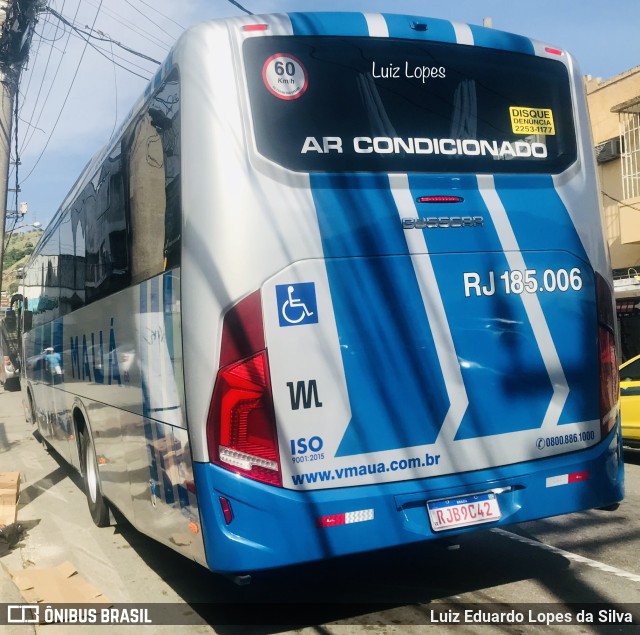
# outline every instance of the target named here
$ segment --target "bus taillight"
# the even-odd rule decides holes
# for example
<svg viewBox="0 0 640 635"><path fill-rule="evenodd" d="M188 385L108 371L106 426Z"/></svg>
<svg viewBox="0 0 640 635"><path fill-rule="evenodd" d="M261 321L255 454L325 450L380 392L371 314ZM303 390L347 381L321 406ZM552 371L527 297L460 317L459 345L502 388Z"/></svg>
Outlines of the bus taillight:
<svg viewBox="0 0 640 635"><path fill-rule="evenodd" d="M600 396L601 430L603 438L611 430L616 423L619 403L619 376L614 334L604 326L599 325L600 383Z"/></svg>
<svg viewBox="0 0 640 635"><path fill-rule="evenodd" d="M264 483L281 486L281 478L275 416L272 398L268 357L264 345L264 337L262 331L262 312L259 291L239 303L228 312L223 324L221 363L214 389L207 425L209 455L212 462L231 471Z"/></svg>
<svg viewBox="0 0 640 635"><path fill-rule="evenodd" d="M603 438L616 424L619 406L619 376L617 355L614 331L614 317L612 292L608 284L600 275L596 273L596 282L598 317L598 338L600 369L600 400L601 434Z"/></svg>

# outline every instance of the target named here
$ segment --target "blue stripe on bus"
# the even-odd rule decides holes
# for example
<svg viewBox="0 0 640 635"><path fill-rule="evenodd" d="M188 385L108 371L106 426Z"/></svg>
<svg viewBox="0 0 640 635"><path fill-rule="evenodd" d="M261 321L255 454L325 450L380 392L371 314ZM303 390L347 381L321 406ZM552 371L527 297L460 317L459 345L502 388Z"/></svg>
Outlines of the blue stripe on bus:
<svg viewBox="0 0 640 635"><path fill-rule="evenodd" d="M426 317L410 261L405 258L370 258L385 255L405 256L407 248L392 198L386 190L386 178L373 176L334 176L312 175L311 180L326 258L352 258L356 260L326 261L353 417L337 455L396 448L399 438L411 440L403 447L429 441L428 426L410 431L385 432L375 440L366 440L365 420L406 420L404 404L397 411L387 405L395 387L375 386L375 397L365 379L375 367L402 383L413 381L427 386L415 372L415 336ZM458 440L537 428L541 425L554 392L537 340L520 295L497 290L492 296L464 297L463 281L465 272L481 273L483 284L489 284L488 273L493 271L496 285L503 284L499 276L510 269L500 239L472 175L451 177L415 175L408 177L414 198L426 191L448 191L453 185L465 201L455 214L484 216L483 229L423 230L448 319L470 403L456 436ZM585 255L576 230L549 177L496 177L496 186L528 267L543 275L546 270L572 270ZM589 382L592 396L598 394L596 384L572 351L581 350L590 359L596 354L587 328L571 327L575 298L564 292L541 294L540 303L570 389ZM559 423L570 423L597 418L596 399L580 397L584 391L572 390L566 402ZM595 316L589 266L583 279L582 312ZM553 255L537 250L538 221L550 224L549 247ZM381 306L410 306L410 323L398 312ZM418 205L418 215L451 215L430 205L428 213ZM384 338L382 333L411 333L407 340ZM414 415L413 420L436 423L432 416ZM376 317L366 316L369 307L375 307ZM422 413L418 398L410 405ZM406 360L398 351L412 351ZM527 383L518 380L526 373ZM439 366L435 357L429 362Z"/></svg>
<svg viewBox="0 0 640 635"><path fill-rule="evenodd" d="M479 273L483 287L489 284L488 273L492 270L496 276L510 269L497 231L479 191L476 177L469 175L436 176L410 175L409 181L414 200L426 192L447 193L453 190L465 200L452 210L451 205L418 205L418 216L483 216L483 227L447 229L427 229L423 232L439 288L469 401L468 406L455 439L467 439L536 428L541 425L552 395L552 386L520 295L504 295L498 290L492 295L464 297L464 273ZM527 383L518 380L526 373Z"/></svg>
<svg viewBox="0 0 640 635"><path fill-rule="evenodd" d="M498 194L506 210L528 269L537 270L537 278L543 282L545 272L580 270L580 305L576 299L576 292L570 287L565 291L537 294L566 377L570 391L559 424L598 419L599 415L599 396L598 377L589 370L598 366L598 355L593 336L597 328L595 322L597 313L593 275L584 247L567 209L558 195L551 176L522 175L518 176L496 176L494 180ZM539 235L544 232L546 249L554 252L552 260L539 251ZM576 309L582 313L580 319L576 319Z"/></svg>
<svg viewBox="0 0 640 635"><path fill-rule="evenodd" d="M456 43L456 37L454 28L451 22L439 19L388 14L384 13L383 16L387 24L389 33L389 37L406 38L421 40L437 41L451 43ZM415 30L411 25L417 22L427 24L428 28L423 31Z"/></svg>
<svg viewBox="0 0 640 635"><path fill-rule="evenodd" d="M173 504L175 499L172 482L168 476L165 461L164 452L169 450L169 443L173 436L165 434L165 425L155 419L152 425L155 430L157 460L160 466L160 472L162 476L161 482L164 501L169 504ZM162 297L161 278L157 276L149 280L150 292L150 312L153 317L153 328L157 329L160 325L157 318L160 314L162 304L164 315L164 302ZM152 357L149 361L153 364L161 364L161 353L156 346L156 357ZM150 364L147 368L150 377L159 377ZM162 385L154 385L151 389L158 390L162 390ZM165 381L160 375L160 382ZM165 373L170 369L164 369ZM164 440L164 444L158 443ZM152 411L150 407L150 415Z"/></svg>
<svg viewBox="0 0 640 635"><path fill-rule="evenodd" d="M517 295L487 298L464 298L446 295L443 299L459 357L463 376L471 400L470 409L460 428L459 438L508 431L504 426L507 419L514 421L518 418L530 428L540 425L551 396L551 384L527 316ZM585 252L568 212L555 190L551 176L509 176L495 177L496 187L528 269L536 270L539 281L546 271L570 270L579 266L582 271L581 313L596 317L593 282ZM597 363L597 352L592 342L593 322L579 320L586 326L578 328L575 323L576 300L571 292L539 293L538 298L570 389L559 423L571 423L598 418L597 377L583 370ZM465 271L501 273L509 269L494 227L474 184L475 177L455 176L455 187L465 201L458 214L469 214L471 209L484 216L484 229L453 231L424 230L436 275L442 288L459 288ZM475 401L487 399L486 387L479 376L483 367L493 368L494 396L486 405L498 418L491 416L481 422L481 408L476 415L473 411ZM409 181L415 197L427 191L444 191L448 184L443 177L412 176ZM532 407L518 414L517 400L510 397L530 390ZM498 339L509 340L509 357L493 357L494 344ZM534 378L521 385L513 378L525 370ZM545 232L548 248L553 254L539 250L539 234ZM437 257L436 253L453 253L457 251L469 255L457 258ZM436 206L428 206L434 216L451 214ZM472 324L483 320L487 328L475 328ZM471 252L487 252L480 260ZM468 306L474 306L472 318L468 313ZM505 418L498 427L500 416ZM474 389L476 376L479 384Z"/></svg>
<svg viewBox="0 0 640 635"><path fill-rule="evenodd" d="M159 288L159 281L157 277L149 279L148 283L150 287L150 313L158 313L160 305Z"/></svg>
<svg viewBox="0 0 640 635"><path fill-rule="evenodd" d="M171 362L171 369L166 370L172 374L168 379L170 381L175 381L175 350L174 327L173 298L173 277L176 272L170 271L164 274L163 279L164 290L163 297L163 307L165 330L166 342ZM175 485L175 489L180 507L183 509L190 507L189 492L181 481ZM182 410L182 405L178 404L168 409L177 410Z"/></svg>
<svg viewBox="0 0 640 635"><path fill-rule="evenodd" d="M149 364L148 353L147 347L143 345L143 332L138 333L140 357L141 384L143 400L143 423L146 442L147 453L149 461L150 478L154 484L158 484L158 468L154 438L152 426L152 421L150 417L150 403L149 388L146 377L146 370ZM139 329L142 330L146 328L148 309L148 282L145 281L140 284L140 324Z"/></svg>
<svg viewBox="0 0 640 635"><path fill-rule="evenodd" d="M383 175L337 175L313 174L310 178L322 240L352 414L352 418L337 451L337 457L434 443L449 406L442 374L438 371L439 365L432 334L387 177Z"/></svg>
<svg viewBox="0 0 640 635"><path fill-rule="evenodd" d="M469 26L473 35L475 46L499 49L533 55L535 54L534 46L531 40L523 36L486 28L470 24Z"/></svg>
<svg viewBox="0 0 640 635"><path fill-rule="evenodd" d="M64 335L63 318L58 318L53 322L52 345L55 351L60 354L60 364L62 369L64 370L64 357L63 353L64 349Z"/></svg>
<svg viewBox="0 0 640 635"><path fill-rule="evenodd" d="M175 373L175 351L173 315L173 274L171 271L163 274L163 311L165 335L167 347L172 366L172 372Z"/></svg>
<svg viewBox="0 0 640 635"><path fill-rule="evenodd" d="M173 284L174 271L168 271L163 276L163 311L166 343L171 363L171 369L166 369L171 372L171 376L167 377L168 381L175 381L175 350L174 327L173 298L173 293L174 289ZM191 504L189 500L189 492L181 482L175 485L179 503L181 508L188 508ZM165 410L182 410L182 405L179 404L162 409Z"/></svg>
<svg viewBox="0 0 640 635"><path fill-rule="evenodd" d="M540 250L540 234L544 234L545 249L569 251L588 264L589 260L567 209L556 191L552 176L544 175L496 175L494 179L495 187L506 210L522 251Z"/></svg>
<svg viewBox="0 0 640 635"><path fill-rule="evenodd" d="M292 24L294 34L300 36L325 35L348 36L364 36L368 35L368 28L366 19L362 13L335 13L327 12L325 13L292 13L288 14Z"/></svg>

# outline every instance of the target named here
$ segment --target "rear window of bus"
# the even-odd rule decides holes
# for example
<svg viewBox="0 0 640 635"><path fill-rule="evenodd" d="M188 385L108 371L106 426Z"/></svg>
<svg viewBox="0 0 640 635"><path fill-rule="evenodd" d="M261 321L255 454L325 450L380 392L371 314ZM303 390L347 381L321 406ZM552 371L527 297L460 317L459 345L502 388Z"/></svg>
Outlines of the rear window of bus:
<svg viewBox="0 0 640 635"><path fill-rule="evenodd" d="M526 54L452 44L383 38L335 37L271 37L249 38L244 44L244 57L257 153L292 171L355 172L560 173L577 159L569 80L566 68L562 62Z"/></svg>

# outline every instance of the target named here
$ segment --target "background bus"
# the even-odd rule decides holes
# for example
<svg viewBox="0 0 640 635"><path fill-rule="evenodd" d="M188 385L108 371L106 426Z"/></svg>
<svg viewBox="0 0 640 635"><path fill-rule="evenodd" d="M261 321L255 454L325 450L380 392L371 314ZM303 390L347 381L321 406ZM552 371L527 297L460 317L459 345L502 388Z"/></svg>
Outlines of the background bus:
<svg viewBox="0 0 640 635"><path fill-rule="evenodd" d="M623 487L611 274L602 229L581 76L569 53L525 38L474 26L409 16L323 13L258 16L214 21L192 28L180 39L111 144L93 158L70 192L25 269L25 383L28 411L48 443L83 473L90 510L99 526L109 522L109 504L118 508L138 529L216 571L246 572L407 543L618 503Z"/></svg>

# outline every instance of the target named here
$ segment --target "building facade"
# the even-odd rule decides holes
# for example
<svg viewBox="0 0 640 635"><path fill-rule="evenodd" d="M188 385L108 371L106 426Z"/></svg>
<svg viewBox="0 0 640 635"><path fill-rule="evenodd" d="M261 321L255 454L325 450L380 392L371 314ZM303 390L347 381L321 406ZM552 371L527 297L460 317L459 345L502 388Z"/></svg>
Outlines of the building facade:
<svg viewBox="0 0 640 635"><path fill-rule="evenodd" d="M620 348L623 361L640 353L640 65L609 79L586 77L586 88L599 175L605 228L610 249L620 330Z"/></svg>

